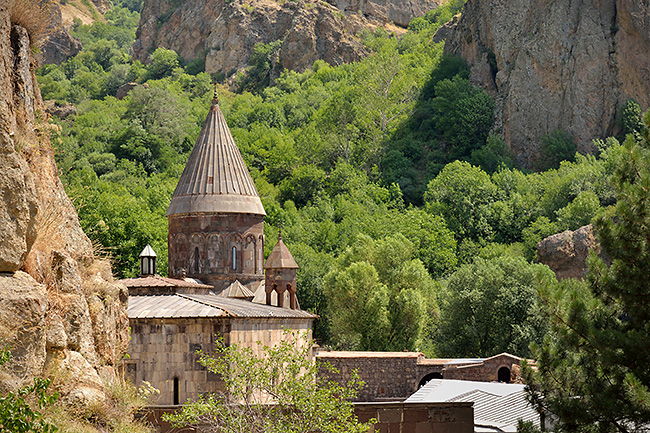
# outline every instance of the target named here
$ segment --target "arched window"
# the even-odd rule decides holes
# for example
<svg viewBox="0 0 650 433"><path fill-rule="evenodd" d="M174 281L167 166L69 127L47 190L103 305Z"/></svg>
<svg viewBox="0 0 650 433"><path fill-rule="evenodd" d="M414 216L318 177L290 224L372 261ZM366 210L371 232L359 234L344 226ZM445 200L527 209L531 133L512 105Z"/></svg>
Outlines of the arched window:
<svg viewBox="0 0 650 433"><path fill-rule="evenodd" d="M199 273L199 251L198 247L195 247L194 254L195 258L194 269L195 273Z"/></svg>
<svg viewBox="0 0 650 433"><path fill-rule="evenodd" d="M498 382L509 383L510 383L511 379L511 372L509 368L507 367L501 367L498 371Z"/></svg>
<svg viewBox="0 0 650 433"><path fill-rule="evenodd" d="M258 273L261 274L262 274L262 263L263 257L262 250L261 246L258 250Z"/></svg>
<svg viewBox="0 0 650 433"><path fill-rule="evenodd" d="M178 377L174 377L173 382L173 403L174 405L178 405L180 404L179 391L179 379Z"/></svg>
<svg viewBox="0 0 650 433"><path fill-rule="evenodd" d="M237 257L237 250L236 246L233 246L232 249L232 269L235 270L237 269L237 261L236 263Z"/></svg>

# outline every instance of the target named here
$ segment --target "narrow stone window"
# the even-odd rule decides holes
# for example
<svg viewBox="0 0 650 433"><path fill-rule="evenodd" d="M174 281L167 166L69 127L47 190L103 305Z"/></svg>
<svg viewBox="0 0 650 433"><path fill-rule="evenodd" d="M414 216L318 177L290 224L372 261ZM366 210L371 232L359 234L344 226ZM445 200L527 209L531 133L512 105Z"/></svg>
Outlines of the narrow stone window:
<svg viewBox="0 0 650 433"><path fill-rule="evenodd" d="M237 269L236 263L237 249L235 246L233 246L232 251L232 269L235 270Z"/></svg>
<svg viewBox="0 0 650 433"><path fill-rule="evenodd" d="M199 273L199 251L198 247L195 247L195 251L194 252L195 258L194 269L195 273Z"/></svg>
<svg viewBox="0 0 650 433"><path fill-rule="evenodd" d="M179 379L178 377L174 377L173 382L173 403L174 405L178 405L180 404L179 393Z"/></svg>
<svg viewBox="0 0 650 433"><path fill-rule="evenodd" d="M262 253L262 249L261 246L258 250L258 273L261 274L262 272L262 257L263 259Z"/></svg>

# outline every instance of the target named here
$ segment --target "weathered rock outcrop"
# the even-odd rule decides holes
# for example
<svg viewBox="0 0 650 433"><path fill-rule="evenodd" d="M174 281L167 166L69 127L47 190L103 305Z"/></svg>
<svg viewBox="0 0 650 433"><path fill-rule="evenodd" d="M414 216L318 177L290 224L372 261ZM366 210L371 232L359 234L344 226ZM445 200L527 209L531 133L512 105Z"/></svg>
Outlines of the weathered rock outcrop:
<svg viewBox="0 0 650 433"><path fill-rule="evenodd" d="M310 3L302 0L282 2L258 0L186 0L181 5L171 0L145 0L133 53L135 58L145 62L156 47L164 47L175 50L182 57L189 60L205 56L207 73L222 72L228 76L248 65L255 44L282 40L277 69L302 70L312 65L315 60L321 59L331 64L339 64L357 60L365 53L356 35L363 28L387 25L391 20L406 26L411 18L436 7L440 0L414 0L403 2L383 0L371 1L360 0L334 2L339 8L320 0ZM343 13L351 10L355 13Z"/></svg>
<svg viewBox="0 0 650 433"><path fill-rule="evenodd" d="M113 281L109 263L95 256L91 242L82 231L77 215L58 178L52 150L48 137L48 125L44 118L44 108L36 82L28 32L21 27L12 25L6 2L0 2L0 167L0 339L0 347L9 346L12 350L12 359L2 378L0 385L9 386L37 375L65 373L58 386L67 398L83 402L103 398L103 386L98 374L107 367L118 365L128 345L128 319L126 313L127 289Z"/></svg>
<svg viewBox="0 0 650 433"><path fill-rule="evenodd" d="M594 232L592 225L586 225L574 231L567 231L550 236L538 243L537 248L538 255L540 262L547 265L550 269L554 271L558 280L569 278L582 278L586 275L587 269L587 258L592 250L605 260L608 260L606 254L601 250L599 242Z"/></svg>
<svg viewBox="0 0 650 433"><path fill-rule="evenodd" d="M617 134L616 120L618 111L627 98L635 98L645 110L650 104L650 18L650 2L635 0L571 0L556 2L541 0L468 0L460 18L449 32L444 52L463 56L471 67L471 80L483 87L496 98L495 129L501 132L522 166L531 166L539 154L541 137L558 128L572 134L581 152L593 152L592 139Z"/></svg>
<svg viewBox="0 0 650 433"><path fill-rule="evenodd" d="M92 0L92 3L76 2L66 2L59 0L54 0L49 4L50 20L49 27L50 31L46 39L40 48L39 62L42 64L60 64L64 62L69 58L75 55L82 49L82 45L80 41L71 35L70 30L73 24L74 19L78 19L84 24L91 24L97 17L98 13L102 14L109 10L111 6L110 0Z"/></svg>

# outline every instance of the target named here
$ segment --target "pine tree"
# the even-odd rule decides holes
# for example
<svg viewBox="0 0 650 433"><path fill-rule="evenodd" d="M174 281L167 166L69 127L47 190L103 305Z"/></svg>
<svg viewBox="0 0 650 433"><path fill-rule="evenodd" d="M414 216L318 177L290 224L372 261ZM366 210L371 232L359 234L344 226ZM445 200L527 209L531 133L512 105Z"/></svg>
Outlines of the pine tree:
<svg viewBox="0 0 650 433"><path fill-rule="evenodd" d="M594 223L603 249L609 256L607 263L594 255L589 260L590 269L586 281L567 280L542 289L542 297L553 323L553 331L542 346L536 349L537 370L527 369L531 400L539 410L555 415L559 421L555 431L570 432L650 432L650 251L650 143L648 131L650 127L650 111L644 115L645 131L635 137L630 135L623 145L611 147L607 151L617 153L617 165L611 180L618 194L618 202L605 216Z"/></svg>

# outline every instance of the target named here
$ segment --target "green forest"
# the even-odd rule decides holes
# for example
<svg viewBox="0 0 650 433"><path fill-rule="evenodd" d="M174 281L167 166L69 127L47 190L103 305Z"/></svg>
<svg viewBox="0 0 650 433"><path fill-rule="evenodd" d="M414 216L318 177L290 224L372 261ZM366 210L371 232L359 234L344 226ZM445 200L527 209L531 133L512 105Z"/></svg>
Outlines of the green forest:
<svg viewBox="0 0 650 433"><path fill-rule="evenodd" d="M285 71L275 80L269 79L279 44L261 44L255 47L251 66L229 86L223 76L206 74L202 59L189 61L164 48L155 49L146 65L131 59L129 52L139 20L140 2L123 0L90 26L75 22L73 33L83 44L84 50L61 65L44 65L37 73L43 99L76 105L77 115L51 120L57 125L51 137L61 178L77 209L84 229L102 254L112 257L116 278L131 277L138 273L138 255L148 241L158 254L159 273L166 275L167 222L165 216L173 191L209 108L216 82L223 113L259 191L267 216L265 220L266 255L276 243L280 226L285 242L298 262L298 296L301 307L320 315L313 333L320 344L347 350L421 350L429 356L482 357L504 352L531 357L530 343L541 344L553 324L537 294L540 286L551 285L556 278L546 266L536 263L536 243L554 233L576 229L610 212L617 200L617 186L610 180L626 156L625 133L641 137L641 108L630 99L620 120L624 135L596 141L597 155L578 155L572 137L560 130L540 138L543 156L535 170L520 170L499 133L492 132L494 99L486 92L470 84L468 68L461 59L443 56L443 44L431 41L436 30L462 9L464 0L455 0L411 21L407 32L399 36L382 29L364 32L359 37L369 55L358 62L333 67L320 60L305 72ZM117 88L128 82L140 83L122 99L116 99Z"/></svg>

